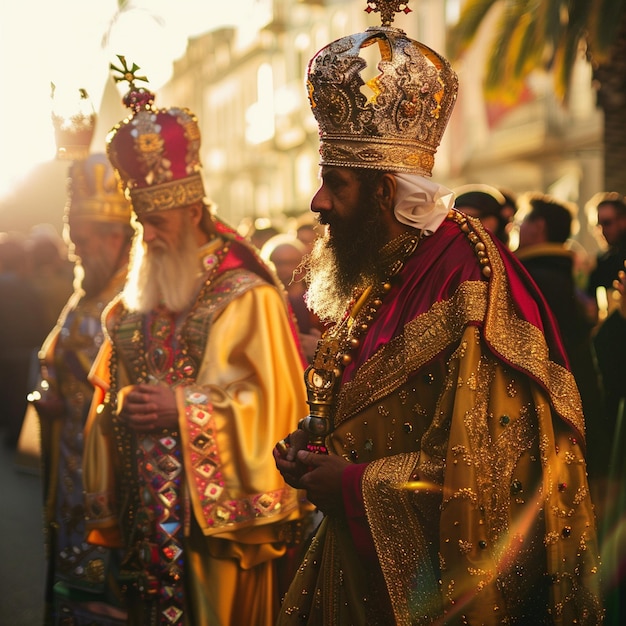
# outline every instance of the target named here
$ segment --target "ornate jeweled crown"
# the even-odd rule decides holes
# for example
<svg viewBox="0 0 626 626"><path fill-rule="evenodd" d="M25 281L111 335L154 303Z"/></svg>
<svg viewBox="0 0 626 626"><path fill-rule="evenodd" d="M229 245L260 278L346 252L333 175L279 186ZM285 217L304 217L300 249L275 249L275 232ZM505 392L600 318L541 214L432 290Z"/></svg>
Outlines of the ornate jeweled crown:
<svg viewBox="0 0 626 626"><path fill-rule="evenodd" d="M51 98L53 102L53 108L51 116L54 129L56 148L56 157L61 160L74 160L87 158L94 133L97 117L87 91L80 87L76 92L76 96L72 98L58 96L55 83L51 83Z"/></svg>
<svg viewBox="0 0 626 626"><path fill-rule="evenodd" d="M132 111L131 115L116 125L107 136L107 154L131 199L134 211L139 215L149 212L165 210L187 206L203 199L205 192L201 174L200 147L201 138L197 120L194 114L186 108L175 107L158 109L154 107L154 93L135 85L136 81L147 81L145 77L136 76L138 66L134 64L129 69L123 56L117 56L123 68L118 68L111 64L111 69L120 75L114 77L116 81L128 81L130 89L122 101Z"/></svg>
<svg viewBox="0 0 626 626"><path fill-rule="evenodd" d="M383 25L336 40L323 48L310 60L307 72L307 86L311 108L319 126L321 165L370 168L389 171L404 172L430 176L434 163L434 157L453 108L458 90L458 78L446 59L425 45L407 37L404 31L390 26L395 11L409 12L406 1L369 2L366 11L381 11ZM377 44L381 59L377 66L380 74L366 82L360 75L368 64L360 55L361 49Z"/></svg>
<svg viewBox="0 0 626 626"><path fill-rule="evenodd" d="M69 168L68 187L68 199L66 207L66 219L76 220L83 219L92 221L130 223L131 213L130 202L125 196L113 169L104 153L94 153L84 160L75 161Z"/></svg>

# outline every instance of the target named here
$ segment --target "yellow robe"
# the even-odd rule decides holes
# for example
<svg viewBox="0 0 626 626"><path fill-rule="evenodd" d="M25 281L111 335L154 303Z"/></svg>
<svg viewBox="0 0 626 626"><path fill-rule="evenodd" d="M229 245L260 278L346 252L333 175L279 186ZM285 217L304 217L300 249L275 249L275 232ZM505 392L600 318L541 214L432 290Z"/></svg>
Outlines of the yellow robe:
<svg viewBox="0 0 626 626"><path fill-rule="evenodd" d="M278 597L275 560L284 555L306 507L297 492L284 483L272 460L273 443L295 428L299 419L308 412L302 380L303 364L287 318L284 300L278 289L245 271L240 275L244 288L235 286L213 310L207 310L212 319L195 381L184 381L176 387L187 512L193 522L187 522L184 545L186 566L185 591L193 615L186 614L186 623L207 625L250 624L270 626L275 621ZM119 498L125 473L116 472L115 421L105 401L104 407L93 411L86 433L85 482L90 513L90 541L108 544L123 543L126 520L120 519ZM111 344L106 342L91 376L106 391L108 387ZM127 371L119 366L119 389L134 382Z"/></svg>

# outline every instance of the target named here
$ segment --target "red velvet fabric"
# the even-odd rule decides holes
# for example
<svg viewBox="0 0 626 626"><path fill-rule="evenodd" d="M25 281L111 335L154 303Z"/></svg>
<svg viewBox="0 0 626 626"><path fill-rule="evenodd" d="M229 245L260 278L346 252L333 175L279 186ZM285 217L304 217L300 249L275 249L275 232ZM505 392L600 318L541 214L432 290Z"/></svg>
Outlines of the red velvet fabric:
<svg viewBox="0 0 626 626"><path fill-rule="evenodd" d="M358 368L382 346L401 333L408 322L429 310L435 302L448 300L463 281L486 281L472 246L456 222L447 219L434 234L421 241L416 251L396 278L391 291L385 297L377 315L360 348L344 371L343 382L351 380ZM550 359L567 367L567 359L554 318L537 286L518 260L499 241L495 241L503 261L513 301L520 317L543 331L550 351ZM368 464L356 464L346 467L342 475L342 488L345 513L357 551L365 563L377 557L367 521L361 493L361 479ZM484 322L481 318L471 322L482 328ZM504 357L491 348L500 359Z"/></svg>
<svg viewBox="0 0 626 626"><path fill-rule="evenodd" d="M350 381L358 369L383 345L399 334L408 322L429 310L433 304L451 298L461 283L468 281L486 281L472 246L455 221L445 220L435 234L422 240L403 270L394 280L392 290L384 297L382 305L358 352L353 354L353 361L344 369L343 382ZM522 265L505 247L496 241L505 266L512 296L520 317L543 331L549 346L551 358L560 365L567 365L567 360L553 316L540 292ZM481 327L484 320L476 319L472 322Z"/></svg>
<svg viewBox="0 0 626 626"><path fill-rule="evenodd" d="M186 112L187 117L194 115L185 109L175 107L170 109L159 109L155 111L143 111L120 122L119 127L110 140L114 150L114 167L119 170L124 181L130 181L132 188L147 188L159 183L181 180L191 175L188 153L191 142L197 141L196 136L191 136L179 118L181 111ZM167 162L171 178L154 180L155 169L160 161L146 158L146 146L150 142L152 152L160 155L163 160ZM136 132L131 121L141 119L143 123L142 134L143 140L138 148ZM148 133L145 127L148 119L154 130L153 134ZM193 151L196 155L200 146L198 140L198 148L194 148Z"/></svg>
<svg viewBox="0 0 626 626"><path fill-rule="evenodd" d="M357 552L364 563L370 562L377 563L376 551L369 527L361 494L361 483L367 464L351 464L342 471L342 491L345 515L348 522L352 538Z"/></svg>

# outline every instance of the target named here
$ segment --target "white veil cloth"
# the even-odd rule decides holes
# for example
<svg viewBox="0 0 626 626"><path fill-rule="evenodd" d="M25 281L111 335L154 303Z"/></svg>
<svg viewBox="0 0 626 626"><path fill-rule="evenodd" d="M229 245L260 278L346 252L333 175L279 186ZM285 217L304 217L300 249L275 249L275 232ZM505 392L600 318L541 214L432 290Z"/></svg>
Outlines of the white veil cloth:
<svg viewBox="0 0 626 626"><path fill-rule="evenodd" d="M424 236L428 236L435 232L447 215L450 209L454 206L455 196L451 190L420 175L393 172L397 185L396 203L394 209L395 215L399 221L409 226L422 230Z"/></svg>

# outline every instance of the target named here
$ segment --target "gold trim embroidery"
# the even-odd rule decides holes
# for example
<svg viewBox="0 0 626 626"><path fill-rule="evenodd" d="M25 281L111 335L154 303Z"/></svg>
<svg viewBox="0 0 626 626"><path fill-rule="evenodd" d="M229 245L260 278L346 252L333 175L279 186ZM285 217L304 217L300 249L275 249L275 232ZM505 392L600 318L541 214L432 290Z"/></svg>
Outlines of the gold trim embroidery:
<svg viewBox="0 0 626 626"><path fill-rule="evenodd" d="M429 551L427 543L410 501L410 490L402 488L410 479L419 459L419 453L411 453L380 459L369 464L363 477L362 490L367 516L396 619L396 624L403 625L432 623L434 616L443 614L437 575L430 566ZM419 607L419 615L414 608Z"/></svg>
<svg viewBox="0 0 626 626"><path fill-rule="evenodd" d="M470 281L461 284L451 299L433 304L429 311L409 322L405 327L404 332L377 351L359 370L353 380L343 385L339 394L335 419L336 426L369 405L383 398L407 380L410 375L445 349L459 341L466 325L473 322L483 326L483 334L488 345L507 362L539 381L547 388L557 413L573 425L579 433L584 434L584 423L579 393L573 375L567 369L550 360L546 341L541 330L518 317L511 296L505 269L496 246L477 220L468 218L480 239L484 243L492 268L490 282Z"/></svg>

